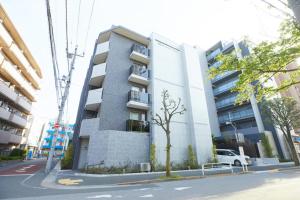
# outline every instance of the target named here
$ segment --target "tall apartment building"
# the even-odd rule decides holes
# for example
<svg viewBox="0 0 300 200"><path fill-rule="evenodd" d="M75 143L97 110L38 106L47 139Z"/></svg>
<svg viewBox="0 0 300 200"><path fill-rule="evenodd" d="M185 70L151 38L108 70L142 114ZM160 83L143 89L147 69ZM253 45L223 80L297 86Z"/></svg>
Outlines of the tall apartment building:
<svg viewBox="0 0 300 200"><path fill-rule="evenodd" d="M165 134L160 127L150 122L152 113L161 113L161 93L163 89L167 89L174 99L181 98L187 110L184 115L174 117L171 123L172 162L181 163L188 159L188 145L192 145L196 154L199 163L206 162L211 156L212 144L207 105L204 88L204 71L200 67L198 49L184 44L179 45L158 34L153 33L149 38L120 26L114 26L110 29L100 33L95 45L94 51L86 77L80 100L73 141L75 146L74 168L83 168L88 165L119 166L149 162L149 148L151 143L156 145L156 156L158 163L165 164Z"/></svg>
<svg viewBox="0 0 300 200"><path fill-rule="evenodd" d="M26 130L29 126L27 124L27 119L31 111L32 103L36 100L35 96L36 90L40 89L40 80L42 77L41 69L32 55L15 27L0 3L0 152L9 151L13 148L19 146L22 140L26 142L25 134L27 138Z"/></svg>
<svg viewBox="0 0 300 200"><path fill-rule="evenodd" d="M253 95L248 103L247 101L241 105L235 105L235 101L237 96L237 92L231 92L231 90L235 85L238 80L239 71L229 71L225 73L217 76L211 80L211 84L207 88L210 93L214 95L207 96L208 100L207 101L215 105L208 107L210 112L215 114L210 115L213 122L216 118L215 112L217 114L218 126L211 129L218 129L219 126L220 134L215 135L217 138L222 139L226 138L231 139L235 139L234 129L229 122L233 122L237 128L237 132L243 135L245 139L255 144L261 139L261 133L266 133L266 131L273 136L279 155L282 156L281 146L275 128L263 119L259 105ZM235 53L238 58L241 58L249 54L249 50L243 42L231 42L225 43L219 42L206 51L206 56L208 65L208 68L221 66L220 62L216 60L216 56L222 53L224 54ZM260 156L257 148L256 156ZM216 126L216 122L210 126ZM213 96L213 101L211 96Z"/></svg>
<svg viewBox="0 0 300 200"><path fill-rule="evenodd" d="M297 84L290 87L286 90L280 92L280 95L284 97L290 97L294 99L297 102L299 111L300 109L300 84ZM280 74L274 78L276 83L276 84L280 85L283 81L287 80L291 79L290 78L289 74ZM292 70L297 68L299 64L298 65L297 61L295 61L286 66L286 69ZM294 127L296 133L300 134L300 127ZM300 77L298 80L300 81Z"/></svg>

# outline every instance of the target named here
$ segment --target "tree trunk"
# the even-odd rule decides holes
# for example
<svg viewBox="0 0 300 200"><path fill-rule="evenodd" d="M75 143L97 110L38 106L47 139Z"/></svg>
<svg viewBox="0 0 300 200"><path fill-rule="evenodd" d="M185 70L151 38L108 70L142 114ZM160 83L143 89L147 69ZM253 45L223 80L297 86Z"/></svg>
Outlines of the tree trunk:
<svg viewBox="0 0 300 200"><path fill-rule="evenodd" d="M169 132L165 135L167 136L167 140L166 153L166 176L169 177L171 176L171 171L170 167L171 169L170 162L170 151L171 147L170 140L170 134Z"/></svg>
<svg viewBox="0 0 300 200"><path fill-rule="evenodd" d="M291 151L292 157L295 164L295 166L299 166L300 164L298 155L294 145L290 131L288 129L287 134L287 138L286 138Z"/></svg>

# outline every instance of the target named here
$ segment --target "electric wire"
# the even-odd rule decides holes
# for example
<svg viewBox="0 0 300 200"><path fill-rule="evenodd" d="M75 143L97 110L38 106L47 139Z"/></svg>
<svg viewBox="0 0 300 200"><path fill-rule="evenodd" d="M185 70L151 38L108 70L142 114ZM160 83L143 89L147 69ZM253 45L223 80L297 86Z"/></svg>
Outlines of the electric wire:
<svg viewBox="0 0 300 200"><path fill-rule="evenodd" d="M79 0L79 3L77 17L77 22L76 33L75 42L75 46L79 45L78 44L78 40L79 26L80 17L81 7L81 0Z"/></svg>
<svg viewBox="0 0 300 200"><path fill-rule="evenodd" d="M50 6L49 0L45 0L46 2L47 14L48 26L50 45L51 49L51 53L53 69L55 85L57 102L58 106L59 109L60 107L60 93L61 91L59 87L60 83L59 82L59 71L57 71L58 67L57 57L56 52L56 48L54 38L52 20Z"/></svg>
<svg viewBox="0 0 300 200"><path fill-rule="evenodd" d="M94 10L95 0L93 0L91 11L90 17L89 18L87 30L84 43L83 53L85 53L86 49L87 41L90 29L92 18Z"/></svg>
<svg viewBox="0 0 300 200"><path fill-rule="evenodd" d="M286 16L294 19L296 17L293 16L289 13L279 8L273 4L265 0L260 0L269 6L275 9L280 12Z"/></svg>
<svg viewBox="0 0 300 200"><path fill-rule="evenodd" d="M66 56L68 68L68 72L70 69L70 65L68 56L69 52L69 41L68 37L69 39L68 34L68 0L65 0L65 21L66 37L65 35L66 39Z"/></svg>

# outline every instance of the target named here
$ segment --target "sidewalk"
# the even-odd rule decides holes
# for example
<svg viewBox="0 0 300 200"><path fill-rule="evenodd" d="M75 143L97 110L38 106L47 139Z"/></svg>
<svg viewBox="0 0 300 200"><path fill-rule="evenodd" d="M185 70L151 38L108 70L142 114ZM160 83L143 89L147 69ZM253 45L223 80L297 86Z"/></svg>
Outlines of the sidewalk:
<svg viewBox="0 0 300 200"><path fill-rule="evenodd" d="M91 174L79 173L75 171L69 170L60 170L59 162L54 169L50 172L46 179L42 182L42 186L50 188L61 189L78 189L99 188L103 188L124 187L130 185L136 185L140 184L160 182L161 181L166 181L159 178L162 176L164 176L165 172L136 173L124 174ZM185 179L189 179L202 178L206 177L219 175L239 175L242 171L242 167L233 167L233 174L232 174L231 169L224 169L220 168L214 169L205 169L205 174L203 177L201 169L194 170L190 170L172 171L173 175L178 175ZM299 167L294 167L292 163L282 163L278 165L260 166L255 166L249 167L249 173L258 172L263 172L275 170L279 171L285 169L289 170L292 169L300 169Z"/></svg>

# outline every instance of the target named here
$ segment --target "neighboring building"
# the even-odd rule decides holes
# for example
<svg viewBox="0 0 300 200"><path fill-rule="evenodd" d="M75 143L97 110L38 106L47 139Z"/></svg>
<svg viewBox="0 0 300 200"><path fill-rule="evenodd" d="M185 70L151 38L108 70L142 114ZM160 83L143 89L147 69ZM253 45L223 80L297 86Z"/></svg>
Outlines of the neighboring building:
<svg viewBox="0 0 300 200"><path fill-rule="evenodd" d="M56 135L55 154L55 156L60 157L61 157L64 155L64 151L67 150L68 145L73 136L73 124L66 124L64 125L63 125L59 128L58 135ZM54 127L54 122L50 122L48 125L48 129L45 131L47 132L46 136L45 136L41 147L42 153L43 155L47 155L52 145L52 141L55 134L56 134L56 130Z"/></svg>
<svg viewBox="0 0 300 200"><path fill-rule="evenodd" d="M218 120L218 124L221 134L215 134L218 140L230 139L235 140L234 128L232 126L229 122L233 122L236 127L239 134L242 134L247 141L253 144L254 152L245 152L253 156L260 157L260 152L256 145L261 138L261 133L266 133L266 131L273 136L279 155L282 156L281 147L277 134L274 127L263 120L259 106L254 96L251 97L249 102L246 102L241 105L235 105L235 101L237 96L237 92L231 92L231 89L234 88L238 79L239 71L229 71L225 73L217 76L211 80L210 92L207 86L208 92L213 93L213 99L210 94L208 97L207 101L215 105L210 107L214 109L209 109L211 118L215 118L215 113L217 113ZM225 43L219 42L206 51L206 55L208 66L208 68L221 66L220 62L216 60L216 56L222 53L224 54L235 53L239 59L249 54L249 50L243 42L231 42ZM216 126L216 122L215 124L211 124L211 126ZM215 127L211 127L211 129L218 129ZM212 122L215 119L211 119Z"/></svg>
<svg viewBox="0 0 300 200"><path fill-rule="evenodd" d="M10 19L0 3L0 152L4 152L8 153L12 148L20 146L21 140L25 141L24 134L28 137L26 131L27 123L27 119L31 112L32 102L37 101L35 96L36 90L40 89L40 80L42 77L41 69L27 47Z"/></svg>
<svg viewBox="0 0 300 200"><path fill-rule="evenodd" d="M145 162L149 162L149 148L152 143L156 145L156 156L158 163L164 165L165 161L165 134L160 127L151 123L151 113L161 113L161 91L166 88L175 99L180 97L187 110L184 115L174 117L171 123L172 163L182 163L188 159L188 145L192 144L199 163L207 162L211 157L212 149L211 132L204 88L203 71L200 67L198 49L184 44L179 45L157 34L152 34L150 38L146 37L120 26L115 26L110 29L101 33L96 42L93 54L82 91L74 133L75 154L74 159L74 168L83 168L89 165L117 166L134 165Z"/></svg>
<svg viewBox="0 0 300 200"><path fill-rule="evenodd" d="M297 103L298 104L298 108L300 111L300 84L296 84L289 87L289 88L285 90L280 92L280 95L283 97L290 97L294 99ZM284 73L280 73L274 78L277 85L281 85L282 82L290 79L290 75L288 73L282 74ZM286 69L293 70L291 69L295 69L300 65L296 62L298 61L295 61L286 66ZM295 133L300 134L300 127L294 127L294 129ZM300 78L299 76L299 80L300 82Z"/></svg>

